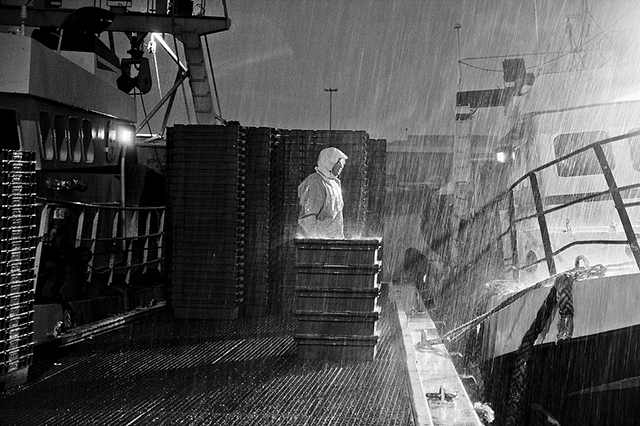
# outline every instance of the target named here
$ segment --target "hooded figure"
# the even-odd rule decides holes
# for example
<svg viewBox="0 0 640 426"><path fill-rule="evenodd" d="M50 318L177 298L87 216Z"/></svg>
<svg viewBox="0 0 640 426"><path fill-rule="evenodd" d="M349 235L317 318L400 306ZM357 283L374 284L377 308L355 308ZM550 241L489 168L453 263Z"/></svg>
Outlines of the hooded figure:
<svg viewBox="0 0 640 426"><path fill-rule="evenodd" d="M331 238L344 239L343 222L343 201L340 181L338 177L344 166L348 157L337 148L330 147L322 150L319 155L316 172L308 176L298 187L298 195L300 207L300 214L298 219L299 229L305 238Z"/></svg>

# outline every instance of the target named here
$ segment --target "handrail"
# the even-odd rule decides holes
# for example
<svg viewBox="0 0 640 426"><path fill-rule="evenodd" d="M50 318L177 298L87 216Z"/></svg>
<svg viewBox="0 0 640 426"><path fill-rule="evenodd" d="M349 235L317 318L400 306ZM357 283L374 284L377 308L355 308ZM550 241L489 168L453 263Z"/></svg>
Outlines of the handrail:
<svg viewBox="0 0 640 426"><path fill-rule="evenodd" d="M72 212L66 226L67 244L72 244L75 249L84 248L90 252L90 257L87 261L88 274L87 283L93 283L97 281L107 286L112 285L116 274L122 275L125 283L129 284L133 276L145 273L150 267L163 273L165 256L164 252L165 234L164 229L165 207L125 207L110 205L102 205L74 202L69 202L39 198L39 203L43 207L39 233L40 244L49 243L49 236L52 230L52 217L56 208L60 207L67 208ZM108 274L108 278L104 279L97 276ZM37 255L42 256L41 248ZM41 259L36 259L38 265Z"/></svg>
<svg viewBox="0 0 640 426"><path fill-rule="evenodd" d="M77 202L70 201L54 200L42 197L36 197L36 200L41 203L45 203L51 205L64 205L84 207L107 209L116 210L132 211L141 210L164 210L167 206L132 206L124 207L116 202L112 204L97 204Z"/></svg>
<svg viewBox="0 0 640 426"><path fill-rule="evenodd" d="M623 196L625 192L640 188L640 182L618 187L602 146L640 136L640 130L597 141L568 153L529 171L514 182L507 190L500 193L476 212L477 219L495 214L495 208L508 211L508 222L497 237L476 247L477 255L468 259L472 263L479 260L485 251L508 236L510 240L511 263L510 270L520 271L545 262L551 276L555 275L556 269L554 258L559 254L574 246L585 245L614 245L629 244L636 264L640 269L640 247L626 209L630 207L640 206L640 201L625 202ZM595 201L601 198L612 200L617 211L627 239L619 240L588 239L570 242L555 250L551 246L551 240L546 218L550 214L584 202ZM565 203L546 208L538 183L538 174L564 161L591 150L594 152L607 185L606 190L581 194ZM542 242L545 256L519 267L516 224L535 219L538 223L537 231ZM514 197L515 192L528 178L529 189L536 212L517 218ZM462 231L469 231L468 227L473 227L473 221L462 226ZM508 203L506 207L500 207L506 202Z"/></svg>
<svg viewBox="0 0 640 426"><path fill-rule="evenodd" d="M640 130L616 136L597 141L555 159L531 170L511 184L508 189L494 197L494 199L485 204L479 211L480 213L487 207L504 198L532 174L542 171L562 161L564 161L570 158L578 155L591 149L596 145L606 144L622 140L631 138L636 136L640 136Z"/></svg>

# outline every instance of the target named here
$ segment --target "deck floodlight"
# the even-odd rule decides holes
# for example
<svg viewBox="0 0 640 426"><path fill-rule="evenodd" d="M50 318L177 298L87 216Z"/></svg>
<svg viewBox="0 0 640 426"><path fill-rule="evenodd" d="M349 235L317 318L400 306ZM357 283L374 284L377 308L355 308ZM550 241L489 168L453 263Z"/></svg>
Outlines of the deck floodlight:
<svg viewBox="0 0 640 426"><path fill-rule="evenodd" d="M515 160L515 152L512 148L508 147L502 147L497 149L495 153L496 157L496 161L500 163L509 163Z"/></svg>
<svg viewBox="0 0 640 426"><path fill-rule="evenodd" d="M124 145L133 146L135 139L135 127L131 125L124 124L120 124L117 128L116 140L120 143Z"/></svg>

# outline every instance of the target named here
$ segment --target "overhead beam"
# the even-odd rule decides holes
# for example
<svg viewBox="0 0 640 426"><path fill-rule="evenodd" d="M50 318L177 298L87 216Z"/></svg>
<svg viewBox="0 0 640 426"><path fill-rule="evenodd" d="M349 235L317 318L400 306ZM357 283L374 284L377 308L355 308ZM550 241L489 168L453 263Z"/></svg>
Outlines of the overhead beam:
<svg viewBox="0 0 640 426"><path fill-rule="evenodd" d="M229 30L232 21L227 17L181 16L162 15L127 11L114 9L115 17L113 22L106 30L114 32L151 32L172 34L182 41L183 32L196 33L201 36ZM40 27L60 27L64 21L75 9L27 8L27 21L29 26ZM20 17L20 6L3 6L0 10L0 25L20 26L23 22Z"/></svg>
<svg viewBox="0 0 640 426"><path fill-rule="evenodd" d="M471 91L459 92L456 93L456 107L470 107L471 109L493 107L502 106L506 106L511 98L513 97L515 91L515 87L507 87L503 89L491 89Z"/></svg>

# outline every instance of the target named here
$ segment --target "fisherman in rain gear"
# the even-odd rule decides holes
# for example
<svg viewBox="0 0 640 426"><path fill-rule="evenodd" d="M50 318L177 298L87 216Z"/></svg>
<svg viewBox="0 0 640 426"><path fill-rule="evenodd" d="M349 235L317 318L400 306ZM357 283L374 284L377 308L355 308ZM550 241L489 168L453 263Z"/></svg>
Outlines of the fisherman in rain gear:
<svg viewBox="0 0 640 426"><path fill-rule="evenodd" d="M343 228L343 200L340 180L338 178L348 158L343 152L336 148L330 147L322 150L319 155L316 172L308 176L298 187L298 195L300 207L300 214L298 220L300 233L307 238L320 238L341 239L345 238Z"/></svg>

